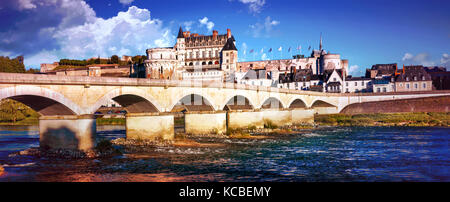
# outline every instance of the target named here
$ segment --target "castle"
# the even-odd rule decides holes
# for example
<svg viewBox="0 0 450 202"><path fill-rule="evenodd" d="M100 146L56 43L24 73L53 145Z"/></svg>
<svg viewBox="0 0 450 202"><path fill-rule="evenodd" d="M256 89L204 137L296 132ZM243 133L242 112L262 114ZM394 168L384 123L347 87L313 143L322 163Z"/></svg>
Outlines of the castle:
<svg viewBox="0 0 450 202"><path fill-rule="evenodd" d="M144 64L145 66L146 77L152 79L167 79L200 80L211 80L223 82L233 82L237 64L238 52L235 44L235 40L231 33L231 29L227 29L227 34L219 35L218 31L214 30L212 35L206 36L188 32L190 31L183 32L182 28L180 27L175 47L157 48L146 49L147 59Z"/></svg>

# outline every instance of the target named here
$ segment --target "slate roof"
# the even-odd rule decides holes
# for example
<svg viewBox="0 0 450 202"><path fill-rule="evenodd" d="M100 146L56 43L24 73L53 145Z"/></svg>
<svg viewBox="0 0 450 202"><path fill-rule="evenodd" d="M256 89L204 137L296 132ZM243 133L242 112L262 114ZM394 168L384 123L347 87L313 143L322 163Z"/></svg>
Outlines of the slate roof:
<svg viewBox="0 0 450 202"><path fill-rule="evenodd" d="M230 38L229 38L223 48L223 50L233 50L237 51L237 49L235 45L234 44L233 40Z"/></svg>
<svg viewBox="0 0 450 202"><path fill-rule="evenodd" d="M179 31L177 38L185 38L183 32L182 28L180 26Z"/></svg>
<svg viewBox="0 0 450 202"><path fill-rule="evenodd" d="M431 76L425 70L423 66L405 66L404 68L404 72L403 72L395 77L395 81L398 82L417 81L429 81L431 80Z"/></svg>

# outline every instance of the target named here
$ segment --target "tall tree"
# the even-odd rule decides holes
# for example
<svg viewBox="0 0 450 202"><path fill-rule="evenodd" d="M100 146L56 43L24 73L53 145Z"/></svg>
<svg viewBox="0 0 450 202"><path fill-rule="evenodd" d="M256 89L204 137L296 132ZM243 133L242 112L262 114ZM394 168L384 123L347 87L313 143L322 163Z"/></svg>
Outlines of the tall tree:
<svg viewBox="0 0 450 202"><path fill-rule="evenodd" d="M111 58L111 62L114 64L119 64L119 57L116 55L112 55Z"/></svg>

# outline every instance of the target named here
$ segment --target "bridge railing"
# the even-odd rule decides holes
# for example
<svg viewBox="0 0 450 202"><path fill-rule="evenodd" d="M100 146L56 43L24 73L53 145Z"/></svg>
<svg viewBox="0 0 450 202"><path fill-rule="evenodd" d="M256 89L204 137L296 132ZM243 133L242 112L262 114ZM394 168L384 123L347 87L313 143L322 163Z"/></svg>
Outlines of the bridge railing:
<svg viewBox="0 0 450 202"><path fill-rule="evenodd" d="M173 80L165 80L141 78L108 77L71 76L39 74L4 73L0 73L0 84L19 84L52 85L92 85L115 86L148 86L171 87L190 87L213 88L252 90L257 91L274 92L292 94L310 95L315 96L327 96L331 97L348 96L376 96L391 95L414 94L441 94L450 93L450 90L405 92L381 93L327 93L289 89L260 86L232 83L225 83L214 81Z"/></svg>

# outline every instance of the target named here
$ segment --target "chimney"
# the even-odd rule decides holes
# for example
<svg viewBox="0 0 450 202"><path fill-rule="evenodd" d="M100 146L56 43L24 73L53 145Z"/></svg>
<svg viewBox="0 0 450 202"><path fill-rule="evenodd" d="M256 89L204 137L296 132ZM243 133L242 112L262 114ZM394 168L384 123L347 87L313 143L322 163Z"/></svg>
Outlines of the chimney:
<svg viewBox="0 0 450 202"><path fill-rule="evenodd" d="M231 30L229 29L227 29L227 38L231 38Z"/></svg>
<svg viewBox="0 0 450 202"><path fill-rule="evenodd" d="M214 39L217 38L218 34L218 31L217 30L213 30L213 37Z"/></svg>
<svg viewBox="0 0 450 202"><path fill-rule="evenodd" d="M187 37L185 38L190 37L190 31L187 31L183 32L184 37Z"/></svg>

